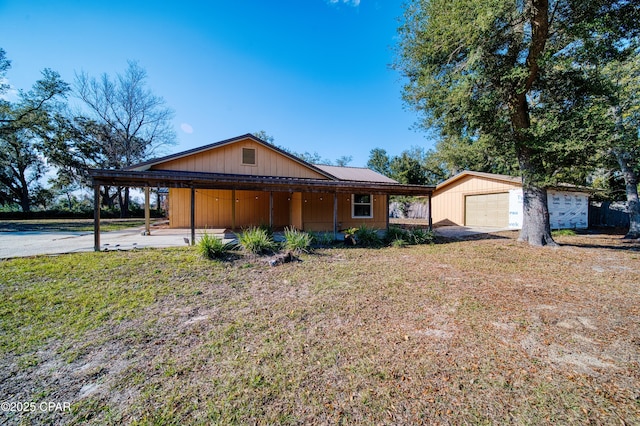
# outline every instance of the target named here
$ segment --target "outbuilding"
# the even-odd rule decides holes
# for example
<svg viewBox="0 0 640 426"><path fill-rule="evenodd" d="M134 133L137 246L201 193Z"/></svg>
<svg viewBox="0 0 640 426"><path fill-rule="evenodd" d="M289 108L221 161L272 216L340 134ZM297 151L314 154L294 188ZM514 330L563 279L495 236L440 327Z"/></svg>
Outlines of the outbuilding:
<svg viewBox="0 0 640 426"><path fill-rule="evenodd" d="M450 225L522 229L523 201L521 177L470 171L463 171L436 186L432 200L432 218L434 225ZM548 188L548 203L551 229L584 229L588 227L589 194L582 189L570 186Z"/></svg>

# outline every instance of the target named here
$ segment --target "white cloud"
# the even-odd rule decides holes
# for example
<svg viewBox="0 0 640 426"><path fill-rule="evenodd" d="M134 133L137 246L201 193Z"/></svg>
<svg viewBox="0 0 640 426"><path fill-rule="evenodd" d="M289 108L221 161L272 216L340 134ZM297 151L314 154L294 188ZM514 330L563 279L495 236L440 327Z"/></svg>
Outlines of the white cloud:
<svg viewBox="0 0 640 426"><path fill-rule="evenodd" d="M192 134L193 132L194 131L192 126L187 123L183 123L179 126L182 130L184 132L188 134Z"/></svg>
<svg viewBox="0 0 640 426"><path fill-rule="evenodd" d="M342 3L350 6L357 7L360 5L360 0L327 0L328 3L334 5L336 5Z"/></svg>
<svg viewBox="0 0 640 426"><path fill-rule="evenodd" d="M5 78L0 78L0 85L5 85L9 86L5 93L1 94L0 95L0 99L11 102L13 102L17 101L19 97L19 93L18 90L11 86L9 81Z"/></svg>

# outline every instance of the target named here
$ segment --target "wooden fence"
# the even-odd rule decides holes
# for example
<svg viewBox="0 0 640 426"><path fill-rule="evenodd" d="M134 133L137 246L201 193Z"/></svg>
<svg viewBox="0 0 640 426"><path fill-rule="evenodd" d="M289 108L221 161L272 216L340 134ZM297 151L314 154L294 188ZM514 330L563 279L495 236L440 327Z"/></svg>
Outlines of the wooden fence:
<svg viewBox="0 0 640 426"><path fill-rule="evenodd" d="M591 201L589 208L589 225L592 226L619 227L629 227L630 223L630 219L626 203L624 202L613 202L605 201L599 202Z"/></svg>

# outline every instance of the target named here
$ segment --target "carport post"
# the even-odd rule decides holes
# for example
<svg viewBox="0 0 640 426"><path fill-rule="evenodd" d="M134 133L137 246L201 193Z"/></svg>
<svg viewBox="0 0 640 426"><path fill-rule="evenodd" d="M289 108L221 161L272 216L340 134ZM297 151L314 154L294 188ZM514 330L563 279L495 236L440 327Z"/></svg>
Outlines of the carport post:
<svg viewBox="0 0 640 426"><path fill-rule="evenodd" d="M191 190L191 208L190 212L191 228L191 245L195 245L195 189L192 185Z"/></svg>
<svg viewBox="0 0 640 426"><path fill-rule="evenodd" d="M145 235L150 235L150 190L149 186L146 186L145 189Z"/></svg>
<svg viewBox="0 0 640 426"><path fill-rule="evenodd" d="M432 193L429 193L428 196L428 218L429 230L431 231L433 230L432 215Z"/></svg>
<svg viewBox="0 0 640 426"><path fill-rule="evenodd" d="M273 193L272 190L269 194L269 225L272 230L274 225L273 220L273 211L274 207L273 200Z"/></svg>
<svg viewBox="0 0 640 426"><path fill-rule="evenodd" d="M94 185L94 251L99 252L100 250L100 185Z"/></svg>
<svg viewBox="0 0 640 426"><path fill-rule="evenodd" d="M333 219L334 240L334 241L338 239L337 235L338 229L338 223L337 219L338 215L338 195L336 191L334 194Z"/></svg>

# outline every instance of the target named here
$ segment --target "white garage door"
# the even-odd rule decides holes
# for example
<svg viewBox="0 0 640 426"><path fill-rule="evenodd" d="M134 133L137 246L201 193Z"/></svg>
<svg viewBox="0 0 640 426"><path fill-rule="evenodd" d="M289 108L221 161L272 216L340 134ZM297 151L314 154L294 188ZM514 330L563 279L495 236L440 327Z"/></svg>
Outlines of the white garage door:
<svg viewBox="0 0 640 426"><path fill-rule="evenodd" d="M497 193L493 194L470 195L465 197L465 226L500 227L507 227L509 223L509 193Z"/></svg>

